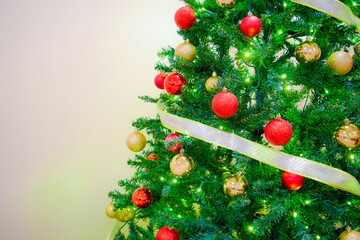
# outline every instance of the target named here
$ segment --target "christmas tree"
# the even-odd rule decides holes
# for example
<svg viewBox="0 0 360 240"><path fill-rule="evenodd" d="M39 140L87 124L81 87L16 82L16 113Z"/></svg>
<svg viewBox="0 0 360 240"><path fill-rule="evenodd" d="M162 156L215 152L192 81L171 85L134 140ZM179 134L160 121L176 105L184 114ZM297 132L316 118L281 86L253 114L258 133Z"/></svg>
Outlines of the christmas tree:
<svg viewBox="0 0 360 240"><path fill-rule="evenodd" d="M106 208L107 215L118 220L108 239L155 239L159 240L194 239L204 240L229 239L359 239L360 217L360 171L359 151L360 133L356 125L360 124L359 65L360 44L355 45L360 39L360 20L356 17L360 12L356 0L294 0L239 1L223 0L184 0L184 6L169 15L169 21L174 19L184 43L159 50L159 60L155 67L159 72L154 81L155 86L165 91L157 97L144 96L140 98L158 108L159 115L154 119L144 117L132 122L137 131L129 134L125 144L137 155L127 163L137 169L132 179L118 181L123 193L117 189L109 193L111 202ZM126 224L130 229L127 237L121 230ZM153 137L146 140L141 131Z"/></svg>

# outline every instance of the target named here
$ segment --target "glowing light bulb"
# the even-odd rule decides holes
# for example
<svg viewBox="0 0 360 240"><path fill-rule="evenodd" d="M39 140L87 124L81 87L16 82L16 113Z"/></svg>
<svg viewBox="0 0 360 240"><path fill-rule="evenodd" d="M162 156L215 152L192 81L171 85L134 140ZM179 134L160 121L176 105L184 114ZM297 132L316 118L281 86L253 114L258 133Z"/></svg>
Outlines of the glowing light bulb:
<svg viewBox="0 0 360 240"><path fill-rule="evenodd" d="M247 57L251 56L250 55L250 53L246 52L245 55Z"/></svg>
<svg viewBox="0 0 360 240"><path fill-rule="evenodd" d="M284 3L284 7L287 7L287 3Z"/></svg>
<svg viewBox="0 0 360 240"><path fill-rule="evenodd" d="M309 204L310 204L310 201L308 200L304 203Z"/></svg>
<svg viewBox="0 0 360 240"><path fill-rule="evenodd" d="M177 183L177 180L175 179L172 181L175 183Z"/></svg>
<svg viewBox="0 0 360 240"><path fill-rule="evenodd" d="M284 79L288 76L286 74L282 74L281 78L282 77Z"/></svg>
<svg viewBox="0 0 360 240"><path fill-rule="evenodd" d="M252 226L250 226L249 229L251 231L253 231L254 230Z"/></svg>
<svg viewBox="0 0 360 240"><path fill-rule="evenodd" d="M297 215L298 215L295 211L293 215L295 216L293 217L297 217Z"/></svg>

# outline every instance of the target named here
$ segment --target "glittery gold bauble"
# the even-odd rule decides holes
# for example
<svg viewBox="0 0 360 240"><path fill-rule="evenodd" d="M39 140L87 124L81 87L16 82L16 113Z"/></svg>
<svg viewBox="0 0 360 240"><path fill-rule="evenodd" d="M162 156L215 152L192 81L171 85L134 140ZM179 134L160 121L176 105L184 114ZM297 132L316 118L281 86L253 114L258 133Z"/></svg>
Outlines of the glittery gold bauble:
<svg viewBox="0 0 360 240"><path fill-rule="evenodd" d="M170 169L173 174L178 176L182 176L188 173L193 169L194 169L194 162L191 157L185 154L181 153L174 156L170 163Z"/></svg>
<svg viewBox="0 0 360 240"><path fill-rule="evenodd" d="M302 64L312 63L318 61L320 58L321 54L321 50L317 44L313 42L312 43L308 37L307 41L304 42L297 46L295 50L295 56L298 61Z"/></svg>
<svg viewBox="0 0 360 240"><path fill-rule="evenodd" d="M112 203L110 203L106 206L105 211L106 215L110 218L114 218L118 216L119 212L115 210L115 209Z"/></svg>
<svg viewBox="0 0 360 240"><path fill-rule="evenodd" d="M333 135L333 138L336 143L345 148L355 148L360 142L360 132L358 128L354 125L349 123L349 119L345 119L344 125L341 126L336 129Z"/></svg>
<svg viewBox="0 0 360 240"><path fill-rule="evenodd" d="M330 55L327 61L327 67L331 69L335 75L344 75L351 71L351 70L353 66L353 60L350 54L342 50L333 53Z"/></svg>
<svg viewBox="0 0 360 240"><path fill-rule="evenodd" d="M187 41L178 45L175 50L175 55L183 59L188 62L192 62L196 57L196 50L194 46L190 43L189 43L187 39Z"/></svg>
<svg viewBox="0 0 360 240"><path fill-rule="evenodd" d="M205 84L206 89L208 92L212 92L217 90L218 88L218 80L219 78L215 72L214 72L210 78L208 78Z"/></svg>
<svg viewBox="0 0 360 240"><path fill-rule="evenodd" d="M342 240L360 240L360 232L353 230L352 231L350 227L347 227L345 231L344 232L340 234L339 239Z"/></svg>
<svg viewBox="0 0 360 240"><path fill-rule="evenodd" d="M235 175L231 175L226 178L223 187L224 187L224 191L228 196L233 197L239 195L245 195L248 185L246 180L244 176L240 174L233 174Z"/></svg>
<svg viewBox="0 0 360 240"><path fill-rule="evenodd" d="M126 140L126 144L127 146L131 151L138 152L144 149L146 145L146 139L144 135L142 133L138 132L132 132L134 133L129 134Z"/></svg>
<svg viewBox="0 0 360 240"><path fill-rule="evenodd" d="M124 208L120 210L119 209L119 213L117 217L116 217L118 221L122 222L126 222L131 221L133 220L136 214L136 212L133 207L129 207L131 206Z"/></svg>
<svg viewBox="0 0 360 240"><path fill-rule="evenodd" d="M355 54L358 56L360 56L360 42L359 42L355 45L354 50Z"/></svg>

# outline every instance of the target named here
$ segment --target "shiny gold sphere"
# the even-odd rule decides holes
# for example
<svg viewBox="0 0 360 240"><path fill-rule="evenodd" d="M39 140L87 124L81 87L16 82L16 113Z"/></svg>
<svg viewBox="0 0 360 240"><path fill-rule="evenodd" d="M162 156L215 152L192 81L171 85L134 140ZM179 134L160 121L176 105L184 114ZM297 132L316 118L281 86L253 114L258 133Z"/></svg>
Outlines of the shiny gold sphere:
<svg viewBox="0 0 360 240"><path fill-rule="evenodd" d="M225 180L224 185L223 184L225 194L229 196L229 197L233 197L239 195L245 195L248 187L247 181L245 177L243 175L239 174L229 175Z"/></svg>
<svg viewBox="0 0 360 240"><path fill-rule="evenodd" d="M295 48L295 56L298 61L302 64L306 64L315 62L319 60L321 56L321 50L317 44L313 42L307 41L305 41Z"/></svg>
<svg viewBox="0 0 360 240"><path fill-rule="evenodd" d="M131 151L138 152L144 149L146 145L146 139L144 135L142 133L138 132L132 132L134 133L129 134L126 140L126 144L127 146Z"/></svg>
<svg viewBox="0 0 360 240"><path fill-rule="evenodd" d="M344 75L351 71L351 70L353 66L353 60L350 54L342 50L333 53L330 55L327 61L327 67L331 69L335 75L340 75L338 76Z"/></svg>
<svg viewBox="0 0 360 240"><path fill-rule="evenodd" d="M175 50L175 55L183 59L188 62L192 62L196 57L196 50L195 48L192 44L188 42L185 42L178 45Z"/></svg>
<svg viewBox="0 0 360 240"><path fill-rule="evenodd" d="M173 174L178 176L182 176L188 173L192 170L194 169L194 162L191 157L185 154L181 153L174 156L170 163L170 169Z"/></svg>
<svg viewBox="0 0 360 240"><path fill-rule="evenodd" d="M119 212L115 210L115 209L112 203L110 203L106 206L105 211L106 215L110 218L114 218L118 216Z"/></svg>
<svg viewBox="0 0 360 240"><path fill-rule="evenodd" d="M349 120L346 119L344 125L341 126L336 129L333 135L333 140L340 146L346 148L355 148L360 142L360 132L358 128L354 125L349 123Z"/></svg>
<svg viewBox="0 0 360 240"><path fill-rule="evenodd" d="M345 231L344 232L340 234L339 239L342 240L360 240L360 232L353 230L352 231L350 227L347 227Z"/></svg>
<svg viewBox="0 0 360 240"><path fill-rule="evenodd" d="M210 78L208 78L205 84L206 90L209 92L214 92L218 90L218 82L219 78L215 72L214 72Z"/></svg>
<svg viewBox="0 0 360 240"><path fill-rule="evenodd" d="M360 56L360 42L359 42L355 45L354 50L355 54L358 56Z"/></svg>

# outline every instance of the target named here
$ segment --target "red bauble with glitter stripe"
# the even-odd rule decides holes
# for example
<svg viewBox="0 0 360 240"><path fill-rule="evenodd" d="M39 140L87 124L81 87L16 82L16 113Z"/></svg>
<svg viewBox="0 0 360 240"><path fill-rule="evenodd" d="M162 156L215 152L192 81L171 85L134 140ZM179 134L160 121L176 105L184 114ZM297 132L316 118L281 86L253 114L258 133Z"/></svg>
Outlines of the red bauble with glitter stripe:
<svg viewBox="0 0 360 240"><path fill-rule="evenodd" d="M176 12L174 17L176 25L180 28L183 29L188 29L195 25L196 19L196 15L193 9L187 6L185 6L180 8L179 8Z"/></svg>
<svg viewBox="0 0 360 240"><path fill-rule="evenodd" d="M180 95L182 92L181 87L182 89L182 86L186 85L186 81L182 74L176 73L171 73L165 78L164 83L164 87L167 93L171 94L172 95Z"/></svg>
<svg viewBox="0 0 360 240"><path fill-rule="evenodd" d="M180 239L178 231L174 228L170 228L167 226L160 228L156 236L156 240L178 240Z"/></svg>
<svg viewBox="0 0 360 240"><path fill-rule="evenodd" d="M132 199L134 205L139 208L146 208L150 206L153 200L152 193L148 188L138 188L133 192Z"/></svg>

